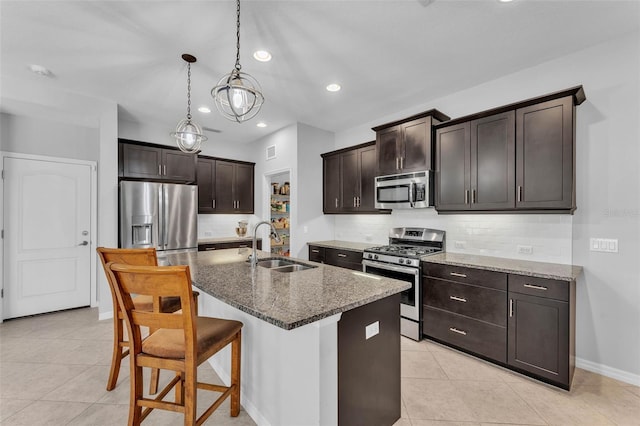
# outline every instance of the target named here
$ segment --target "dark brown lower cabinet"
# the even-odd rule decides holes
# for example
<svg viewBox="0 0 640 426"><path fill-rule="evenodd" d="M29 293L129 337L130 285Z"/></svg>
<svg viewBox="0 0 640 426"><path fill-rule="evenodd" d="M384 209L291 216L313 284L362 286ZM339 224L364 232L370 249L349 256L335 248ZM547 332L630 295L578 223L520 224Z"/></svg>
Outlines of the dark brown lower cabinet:
<svg viewBox="0 0 640 426"><path fill-rule="evenodd" d="M394 424L401 416L400 357L400 294L396 294L369 304L344 312L338 324L338 426L388 426ZM365 327L377 322L379 333L367 339L365 335Z"/></svg>
<svg viewBox="0 0 640 426"><path fill-rule="evenodd" d="M198 251L208 251L224 249L235 248L252 248L252 241L234 241L230 242L210 243L204 243L198 244ZM261 250L262 246L262 242L261 239L257 239L257 250Z"/></svg>
<svg viewBox="0 0 640 426"><path fill-rule="evenodd" d="M474 268L435 264L423 262L423 272L428 275L423 276L423 329L425 335L439 342L479 356L524 374L562 388L569 390L575 368L575 308L576 292L575 281L566 281L503 273Z"/></svg>
<svg viewBox="0 0 640 426"><path fill-rule="evenodd" d="M525 373L531 373L539 378L568 390L572 381L575 365L575 282L565 282L569 300L564 300L519 293L511 291L511 284L509 294L508 349L507 364ZM530 284L525 288L537 290L542 293L549 291L553 287L544 285L544 280L537 279L534 284ZM550 284L558 281L549 280Z"/></svg>
<svg viewBox="0 0 640 426"><path fill-rule="evenodd" d="M358 251L324 247L309 245L309 249L308 256L310 261L325 263L329 265L341 267L349 269L361 271L362 269L362 252Z"/></svg>

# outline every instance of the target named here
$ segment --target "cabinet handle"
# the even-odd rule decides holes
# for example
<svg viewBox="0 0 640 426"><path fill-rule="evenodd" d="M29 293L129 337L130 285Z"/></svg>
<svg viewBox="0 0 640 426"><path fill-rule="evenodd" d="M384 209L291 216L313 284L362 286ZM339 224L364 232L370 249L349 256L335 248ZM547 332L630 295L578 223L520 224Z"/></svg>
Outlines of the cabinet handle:
<svg viewBox="0 0 640 426"><path fill-rule="evenodd" d="M207 247L206 246L205 251L212 251L217 249L214 247Z"/></svg>
<svg viewBox="0 0 640 426"><path fill-rule="evenodd" d="M357 200L357 207L360 207L361 205L361 199L358 195Z"/></svg>
<svg viewBox="0 0 640 426"><path fill-rule="evenodd" d="M517 200L518 202L522 202L522 186L518 185L517 190Z"/></svg>
<svg viewBox="0 0 640 426"><path fill-rule="evenodd" d="M399 157L396 157L396 170L399 170Z"/></svg>
<svg viewBox="0 0 640 426"><path fill-rule="evenodd" d="M167 164L163 165L163 173L165 177L167 174L166 169L166 165Z"/></svg>
<svg viewBox="0 0 640 426"><path fill-rule="evenodd" d="M212 208L214 208L215 210L216 205L216 201L214 198L212 201Z"/></svg>
<svg viewBox="0 0 640 426"><path fill-rule="evenodd" d="M158 165L158 175L161 176L162 176L162 171L161 167L162 167L159 163Z"/></svg>
<svg viewBox="0 0 640 426"><path fill-rule="evenodd" d="M358 198L354 196L353 199L353 204L354 208L357 207L357 199L355 198Z"/></svg>
<svg viewBox="0 0 640 426"><path fill-rule="evenodd" d="M338 208L338 198L335 198L335 208Z"/></svg>
<svg viewBox="0 0 640 426"><path fill-rule="evenodd" d="M240 202L241 201L237 200L237 209L240 209Z"/></svg>
<svg viewBox="0 0 640 426"><path fill-rule="evenodd" d="M249 246L245 244L244 245L240 245L237 247L242 248L246 248Z"/></svg>
<svg viewBox="0 0 640 426"><path fill-rule="evenodd" d="M400 169L403 169L403 162L404 158L402 157L400 157Z"/></svg>
<svg viewBox="0 0 640 426"><path fill-rule="evenodd" d="M348 256L346 254L338 253L337 256L340 257L344 258Z"/></svg>
<svg viewBox="0 0 640 426"><path fill-rule="evenodd" d="M548 288L544 286L540 286L531 284L526 284L522 285L526 288L528 288L537 290L541 290L546 291Z"/></svg>
<svg viewBox="0 0 640 426"><path fill-rule="evenodd" d="M473 189L472 192L472 196L471 203L474 204L476 203L476 189Z"/></svg>
<svg viewBox="0 0 640 426"><path fill-rule="evenodd" d="M513 299L510 299L509 302L509 317L513 317L514 312L513 307L514 309Z"/></svg>
<svg viewBox="0 0 640 426"><path fill-rule="evenodd" d="M464 204L468 204L469 202L469 190L465 190L464 199Z"/></svg>
<svg viewBox="0 0 640 426"><path fill-rule="evenodd" d="M468 277L466 276L468 275L459 273L454 272L451 272L450 275L453 276L464 278Z"/></svg>
<svg viewBox="0 0 640 426"><path fill-rule="evenodd" d="M450 327L449 330L452 332L463 335L467 336L465 335L468 333L464 332L466 331L460 330L454 327Z"/></svg>
<svg viewBox="0 0 640 426"><path fill-rule="evenodd" d="M467 301L467 299L466 298L462 298L454 296L450 296L450 299L456 301L466 303Z"/></svg>
<svg viewBox="0 0 640 426"><path fill-rule="evenodd" d="M310 251L313 253L319 253L319 250L313 249Z"/></svg>

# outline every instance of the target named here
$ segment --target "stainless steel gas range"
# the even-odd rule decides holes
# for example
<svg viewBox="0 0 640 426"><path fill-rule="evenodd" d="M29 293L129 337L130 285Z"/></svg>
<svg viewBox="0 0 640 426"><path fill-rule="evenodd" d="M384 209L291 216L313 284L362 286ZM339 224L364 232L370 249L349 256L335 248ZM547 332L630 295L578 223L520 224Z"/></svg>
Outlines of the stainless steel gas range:
<svg viewBox="0 0 640 426"><path fill-rule="evenodd" d="M402 227L404 228L392 228L389 233L389 245L364 249L363 260L363 272L395 279L406 281L412 284L412 288L402 292L400 309L401 319L401 334L415 340L420 340L422 336L422 312L421 257L438 253L445 250L445 231L423 228Z"/></svg>

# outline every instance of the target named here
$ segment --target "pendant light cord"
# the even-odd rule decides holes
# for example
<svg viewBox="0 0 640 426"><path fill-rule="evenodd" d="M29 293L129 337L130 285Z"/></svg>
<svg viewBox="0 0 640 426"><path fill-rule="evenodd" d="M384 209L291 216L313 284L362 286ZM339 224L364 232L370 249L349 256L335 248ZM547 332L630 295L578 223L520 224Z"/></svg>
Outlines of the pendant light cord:
<svg viewBox="0 0 640 426"><path fill-rule="evenodd" d="M190 94L191 90L191 81L190 83L191 75L191 63L188 62L188 77L187 82L188 80L187 92L187 96L188 100L187 105L187 119L190 121L192 117L191 116L190 110L191 104Z"/></svg>
<svg viewBox="0 0 640 426"><path fill-rule="evenodd" d="M235 69L239 72L241 68L240 61L240 0L237 0L237 30L236 34L237 38L237 51Z"/></svg>

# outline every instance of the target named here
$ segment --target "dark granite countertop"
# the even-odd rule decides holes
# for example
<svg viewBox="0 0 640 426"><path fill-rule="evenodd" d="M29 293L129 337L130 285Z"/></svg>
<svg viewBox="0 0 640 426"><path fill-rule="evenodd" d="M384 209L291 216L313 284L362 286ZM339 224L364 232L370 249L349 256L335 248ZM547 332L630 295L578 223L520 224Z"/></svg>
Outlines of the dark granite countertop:
<svg viewBox="0 0 640 426"><path fill-rule="evenodd" d="M169 263L175 265L186 264L190 266L193 283L198 289L234 307L274 325L287 330L293 329L319 320L375 301L408 289L411 285L405 282L367 274L342 268L306 261L300 262L317 266L316 268L288 273L279 272L258 266L253 271L246 259L252 250L244 248L240 249L228 249L205 252L179 253L166 255ZM258 251L259 257L272 257L270 253Z"/></svg>
<svg viewBox="0 0 640 426"><path fill-rule="evenodd" d="M308 242L307 245L311 245L335 249L342 249L361 252L368 248L376 246L380 244L370 243L361 243L344 241L334 240L329 240L327 241L320 241Z"/></svg>
<svg viewBox="0 0 640 426"><path fill-rule="evenodd" d="M434 255L424 256L420 259L426 262L457 266L469 267L499 272L510 273L541 278L561 280L564 281L574 281L582 272L582 266L539 262L484 256L445 252Z"/></svg>

